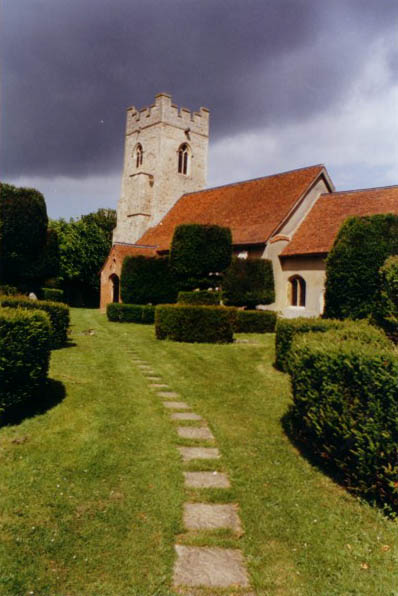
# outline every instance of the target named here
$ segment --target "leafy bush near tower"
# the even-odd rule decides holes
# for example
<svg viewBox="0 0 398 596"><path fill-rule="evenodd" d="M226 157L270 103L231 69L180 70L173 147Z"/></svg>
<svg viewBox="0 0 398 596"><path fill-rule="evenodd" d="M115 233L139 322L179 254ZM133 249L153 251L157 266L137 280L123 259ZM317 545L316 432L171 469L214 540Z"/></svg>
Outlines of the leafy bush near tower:
<svg viewBox="0 0 398 596"><path fill-rule="evenodd" d="M217 287L220 283L220 274L224 272L231 262L232 248L232 238L230 229L214 225L184 224L176 227L172 241L170 253L170 262L175 273L181 290L189 290L200 288Z"/></svg>
<svg viewBox="0 0 398 596"><path fill-rule="evenodd" d="M379 270L388 256L398 254L398 215L387 214L361 217L352 217L347 219L340 229L326 263L325 317L342 319L347 318L357 319L369 317L375 309L379 296Z"/></svg>
<svg viewBox="0 0 398 596"><path fill-rule="evenodd" d="M48 222L47 212L44 197L39 191L29 188L19 188L9 184L0 183L0 279L3 284L9 284L17 286L21 291L38 290L46 277L57 275L58 269L57 248L57 238L47 230Z"/></svg>
<svg viewBox="0 0 398 596"><path fill-rule="evenodd" d="M373 319L376 324L383 328L388 337L397 344L398 342L398 256L392 256L387 258L383 265L379 271L379 293L373 313Z"/></svg>
<svg viewBox="0 0 398 596"><path fill-rule="evenodd" d="M221 293L218 291L214 291L203 290L199 291L180 291L178 294L178 303L196 305L220 305L221 297Z"/></svg>
<svg viewBox="0 0 398 596"><path fill-rule="evenodd" d="M279 318L276 324L275 349L276 357L275 364L278 369L283 371L287 371L290 357L290 350L294 339L296 335L311 332L325 332L331 329L335 329L342 326L344 322L337 320L330 320L318 318L308 318L301 317L292 319L285 319Z"/></svg>
<svg viewBox="0 0 398 596"><path fill-rule="evenodd" d="M114 210L108 209L100 209L96 212L81 216L77 221L72 219L68 222L62 219L50 222L51 228L57 232L59 238L60 266L58 282L64 292L66 303L75 306L82 306L97 307L99 303L100 278L99 273L112 245L112 230L116 223L116 214Z"/></svg>
<svg viewBox="0 0 398 596"><path fill-rule="evenodd" d="M291 376L293 396L293 406L288 418L291 426L291 432L325 463L333 469L350 489L398 512L398 357L391 344L382 331L363 323L352 322L337 329L321 333L310 333L297 335L289 354L289 372Z"/></svg>
<svg viewBox="0 0 398 596"><path fill-rule="evenodd" d="M41 288L41 295L43 299L43 300L47 301L58 302L63 302L64 298L64 292L62 289L54 288L49 288L43 287L45 288Z"/></svg>
<svg viewBox="0 0 398 596"><path fill-rule="evenodd" d="M175 305L160 305L155 308L155 329L157 339L168 339L181 342L197 343L229 343L233 341L233 330L235 314L235 309L231 309L220 306L206 306L177 304Z"/></svg>
<svg viewBox="0 0 398 596"><path fill-rule="evenodd" d="M132 256L124 258L121 275L121 297L123 302L127 304L147 304L172 303L176 301L177 295L177 288L174 275L169 265L169 261L167 257L155 257Z"/></svg>
<svg viewBox="0 0 398 596"><path fill-rule="evenodd" d="M236 310L236 317L234 325L234 331L238 333L270 333L274 332L277 319L277 314L272 311L248 310Z"/></svg>
<svg viewBox="0 0 398 596"><path fill-rule="evenodd" d="M128 322L144 324L153 324L155 315L155 307L151 305L123 304L125 303L109 303L106 308L108 320L114 322Z"/></svg>
<svg viewBox="0 0 398 596"><path fill-rule="evenodd" d="M50 355L50 343L51 329L48 314L41 312L10 308L0 308L0 413L17 404L28 399L32 399L45 381L47 377Z"/></svg>
<svg viewBox="0 0 398 596"><path fill-rule="evenodd" d="M19 310L23 309L30 310L38 310L46 312L49 316L51 327L51 348L59 348L66 344L70 320L69 307L65 304L50 301L32 300L23 296L12 297L0 298L0 306L5 307L14 308Z"/></svg>
<svg viewBox="0 0 398 596"><path fill-rule="evenodd" d="M269 304L275 301L274 282L272 262L268 260L258 258L254 259L240 259L235 257L226 271L223 278L222 285L222 290L223 300L226 305L237 306L245 306L250 309L254 308L257 304Z"/></svg>

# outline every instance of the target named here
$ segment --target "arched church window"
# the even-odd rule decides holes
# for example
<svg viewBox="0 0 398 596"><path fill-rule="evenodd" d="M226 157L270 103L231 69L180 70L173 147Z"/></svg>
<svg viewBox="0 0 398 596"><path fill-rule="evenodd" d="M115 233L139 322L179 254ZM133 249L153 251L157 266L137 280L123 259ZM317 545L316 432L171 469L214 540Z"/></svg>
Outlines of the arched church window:
<svg viewBox="0 0 398 596"><path fill-rule="evenodd" d="M136 167L138 168L142 165L143 161L143 151L142 146L141 144L137 144L135 151L135 155Z"/></svg>
<svg viewBox="0 0 398 596"><path fill-rule="evenodd" d="M297 306L304 307L306 303L306 282L301 276L297 275L289 278L290 302L291 306Z"/></svg>
<svg viewBox="0 0 398 596"><path fill-rule="evenodd" d="M189 147L187 143L183 143L180 147L178 151L178 173L180 173L186 175L189 173L189 163L190 151Z"/></svg>

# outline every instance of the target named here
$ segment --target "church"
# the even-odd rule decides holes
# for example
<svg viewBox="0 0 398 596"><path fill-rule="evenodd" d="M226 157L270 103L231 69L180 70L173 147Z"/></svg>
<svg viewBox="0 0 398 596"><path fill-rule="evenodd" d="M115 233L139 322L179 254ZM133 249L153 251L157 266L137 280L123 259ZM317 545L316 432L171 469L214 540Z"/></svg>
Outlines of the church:
<svg viewBox="0 0 398 596"><path fill-rule="evenodd" d="M272 260L275 284L275 302L263 308L278 311L283 317L318 316L324 311L325 259L344 220L349 216L388 213L398 214L398 186L337 192L324 165L315 165L254 179L206 189L207 163L209 132L209 111L202 107L196 113L174 104L170 95L162 93L156 96L154 105L138 109L130 107L127 112L124 161L121 194L117 209L117 225L114 231L111 251L101 271L101 309L111 302L120 302L120 275L124 257L132 255L156 256L168 254L175 226L188 223L214 224L231 228L234 254L243 259L264 258Z"/></svg>

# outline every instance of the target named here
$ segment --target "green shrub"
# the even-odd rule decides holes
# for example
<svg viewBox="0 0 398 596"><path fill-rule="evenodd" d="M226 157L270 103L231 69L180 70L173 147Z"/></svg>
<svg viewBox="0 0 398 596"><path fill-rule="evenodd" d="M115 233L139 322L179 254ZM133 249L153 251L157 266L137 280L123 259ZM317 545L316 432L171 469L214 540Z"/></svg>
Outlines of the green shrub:
<svg viewBox="0 0 398 596"><path fill-rule="evenodd" d="M236 310L236 318L234 327L234 331L238 333L271 333L275 331L275 328L277 317L276 313L272 311L248 310Z"/></svg>
<svg viewBox="0 0 398 596"><path fill-rule="evenodd" d="M199 305L220 305L221 295L219 291L214 291L202 290L200 291L180 291L178 294L178 303L186 304Z"/></svg>
<svg viewBox="0 0 398 596"><path fill-rule="evenodd" d="M331 329L337 328L343 324L341 321L320 319L321 318L309 318L300 317L292 319L285 319L279 318L276 324L275 350L276 354L275 364L279 370L288 371L288 361L290 357L289 353L295 335L299 333L307 333L312 331L321 332L325 332Z"/></svg>
<svg viewBox="0 0 398 596"><path fill-rule="evenodd" d="M18 292L17 288L13 286L7 285L0 285L0 297L1 295L6 296L13 296L17 294Z"/></svg>
<svg viewBox="0 0 398 596"><path fill-rule="evenodd" d="M275 301L273 270L271 261L259 258L246 260L235 257L232 261L230 266L225 272L222 283L222 292L223 300L226 305L243 306L252 309L259 304L269 304Z"/></svg>
<svg viewBox="0 0 398 596"><path fill-rule="evenodd" d="M354 319L365 318L373 312L378 299L379 285L379 270L388 256L398 253L398 216L389 214L360 217L354 217L348 218L340 229L326 262L325 316L329 318L350 318Z"/></svg>
<svg viewBox="0 0 398 596"><path fill-rule="evenodd" d="M379 270L379 292L372 316L372 320L385 331L389 338L397 344L398 342L398 256L390 256Z"/></svg>
<svg viewBox="0 0 398 596"><path fill-rule="evenodd" d="M63 290L62 289L50 288L42 288L41 291L44 300L48 301L59 302L63 302L64 294Z"/></svg>
<svg viewBox="0 0 398 596"><path fill-rule="evenodd" d="M106 309L108 320L115 322L128 322L146 324L153 324L154 322L155 307L150 305L142 305L115 303L108 304Z"/></svg>
<svg viewBox="0 0 398 596"><path fill-rule="evenodd" d="M214 225L184 224L176 227L172 241L170 253L170 263L179 281L179 288L189 290L200 288L215 287L220 284L218 275L209 275L222 273L230 264L232 252L232 238L230 229Z"/></svg>
<svg viewBox="0 0 398 596"><path fill-rule="evenodd" d="M175 302L177 297L177 289L175 279L171 271L167 257L155 257L132 256L124 258L121 275L121 297L124 304L154 304Z"/></svg>
<svg viewBox="0 0 398 596"><path fill-rule="evenodd" d="M160 305L155 308L155 325L156 337L159 339L170 339L176 341L186 342L211 343L229 343L233 341L233 328L235 313L235 309L229 309L219 306L194 306L179 304L175 305Z"/></svg>
<svg viewBox="0 0 398 596"><path fill-rule="evenodd" d="M294 402L291 413L292 428L297 438L306 444L310 450L338 472L342 481L351 489L398 512L398 356L392 349L384 346L386 339L380 331L365 326L360 330L354 331L353 326L348 334L357 335L355 339L348 337L345 329L323 333L310 333L296 338L290 352L290 371Z"/></svg>
<svg viewBox="0 0 398 596"><path fill-rule="evenodd" d="M23 296L21 296L0 299L1 306L21 309L38 310L42 310L48 313L51 324L51 348L57 348L61 347L66 344L70 320L69 308L65 304L48 301L32 300Z"/></svg>
<svg viewBox="0 0 398 596"><path fill-rule="evenodd" d="M29 312L21 309L0 308L0 413L12 406L33 397L47 377L50 355L50 337L51 331L49 319L45 313L36 311Z"/></svg>

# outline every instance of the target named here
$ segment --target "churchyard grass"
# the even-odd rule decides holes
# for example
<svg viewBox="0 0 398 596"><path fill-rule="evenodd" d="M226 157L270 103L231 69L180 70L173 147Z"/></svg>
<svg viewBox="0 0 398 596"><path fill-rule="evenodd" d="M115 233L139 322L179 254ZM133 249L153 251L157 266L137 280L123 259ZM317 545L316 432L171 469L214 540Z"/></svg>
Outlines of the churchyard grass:
<svg viewBox="0 0 398 596"><path fill-rule="evenodd" d="M27 594L59 596L170 595L175 542L242 548L246 559L255 595L396 595L398 551L396 540L398 524L353 497L300 454L285 435L280 421L290 402L289 377L272 367L274 356L274 335L238 335L240 342L228 345L188 344L155 340L153 326L112 323L96 311L72 310L72 339L75 345L52 353L50 377L64 384L67 396L47 412L0 429L0 460L2 476L0 492L0 594L18 596ZM231 489L183 490L182 468L175 446L189 444L185 439L178 439L168 414L142 373L133 365L131 350L136 350L170 388L206 420L215 437L223 459L202 463L190 461L185 470L224 470L231 479ZM224 531L186 536L182 528L182 505L188 499L193 501L238 502L244 532L239 537Z"/></svg>

